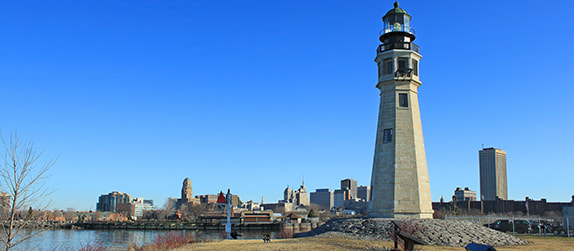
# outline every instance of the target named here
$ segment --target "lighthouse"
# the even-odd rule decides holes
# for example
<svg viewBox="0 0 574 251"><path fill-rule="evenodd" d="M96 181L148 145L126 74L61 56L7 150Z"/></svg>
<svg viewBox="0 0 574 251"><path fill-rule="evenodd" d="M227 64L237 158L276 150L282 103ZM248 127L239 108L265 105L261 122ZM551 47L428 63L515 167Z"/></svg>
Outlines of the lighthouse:
<svg viewBox="0 0 574 251"><path fill-rule="evenodd" d="M372 217L395 218L430 219L433 214L429 180L418 100L418 88L421 84L419 73L419 63L422 57L419 51L419 47L413 43L415 39L415 30L410 26L411 16L395 2L394 7L385 14L383 18L384 27L379 34L379 39L382 44L378 45L375 61L378 67L378 81L376 86L380 91L380 98L378 122L374 157L371 180L371 200L369 204L368 215Z"/></svg>

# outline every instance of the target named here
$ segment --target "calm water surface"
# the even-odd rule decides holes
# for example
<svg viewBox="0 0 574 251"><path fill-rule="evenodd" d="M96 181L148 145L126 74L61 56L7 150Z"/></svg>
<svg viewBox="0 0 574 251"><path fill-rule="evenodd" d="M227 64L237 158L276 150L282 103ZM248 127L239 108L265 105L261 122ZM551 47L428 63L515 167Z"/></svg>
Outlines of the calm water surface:
<svg viewBox="0 0 574 251"><path fill-rule="evenodd" d="M225 234L217 231L202 231L166 230L162 231L150 230L76 230L58 229L44 232L15 247L15 250L76 250L89 244L101 243L104 247L121 249L133 244L141 245L153 243L153 242L159 234L176 233L184 234L187 236L192 236L198 239L219 239L226 236ZM264 233L269 233L275 236L277 232L265 232L245 231L240 233L243 239L261 239ZM22 236L34 233L30 230L23 230Z"/></svg>

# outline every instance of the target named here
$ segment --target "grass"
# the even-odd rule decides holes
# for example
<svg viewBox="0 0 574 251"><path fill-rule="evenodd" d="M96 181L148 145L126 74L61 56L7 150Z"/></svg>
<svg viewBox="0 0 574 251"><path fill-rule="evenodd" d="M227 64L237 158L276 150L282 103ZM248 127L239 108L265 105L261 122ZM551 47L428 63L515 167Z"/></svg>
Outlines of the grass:
<svg viewBox="0 0 574 251"><path fill-rule="evenodd" d="M275 239L271 240L271 243L264 244L262 240L226 240L215 242L195 244L186 246L175 250L179 251L192 250L278 250L327 250L331 251L344 250L379 250L385 247L392 247L392 242L386 242L382 241L370 242L347 238L325 238L309 237L307 238L283 239Z"/></svg>
<svg viewBox="0 0 574 251"><path fill-rule="evenodd" d="M393 242L385 241L365 241L348 238L332 238L309 237L305 238L285 239L275 239L270 243L264 244L262 240L226 240L206 243L202 243L187 245L174 250L180 251L193 250L289 250L327 250L331 251L344 250L380 250L385 247L390 248L394 246ZM515 250L574 250L574 238L556 237L518 236L532 243L527 245L513 246L506 246L496 247L498 251ZM430 246L417 246L417 250L424 251L455 250L461 251L466 249L458 247Z"/></svg>

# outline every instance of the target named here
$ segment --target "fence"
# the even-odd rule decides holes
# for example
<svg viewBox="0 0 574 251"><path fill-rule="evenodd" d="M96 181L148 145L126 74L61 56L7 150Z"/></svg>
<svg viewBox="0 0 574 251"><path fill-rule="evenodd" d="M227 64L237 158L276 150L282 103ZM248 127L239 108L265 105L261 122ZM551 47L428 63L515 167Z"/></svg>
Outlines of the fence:
<svg viewBox="0 0 574 251"><path fill-rule="evenodd" d="M507 216L500 216L490 215L488 216L445 216L445 220L452 220L467 221L475 223L480 225L489 224L494 222L498 220L527 220L533 222L539 222L539 220L549 223L554 223L554 218L543 218L536 216L523 216L519 217Z"/></svg>

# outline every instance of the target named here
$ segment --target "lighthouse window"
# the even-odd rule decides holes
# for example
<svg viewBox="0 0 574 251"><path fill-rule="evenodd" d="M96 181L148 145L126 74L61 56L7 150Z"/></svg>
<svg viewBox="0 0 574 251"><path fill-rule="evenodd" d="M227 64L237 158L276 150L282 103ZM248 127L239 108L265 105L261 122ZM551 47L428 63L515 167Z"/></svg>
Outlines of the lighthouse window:
<svg viewBox="0 0 574 251"><path fill-rule="evenodd" d="M393 62L390 58L389 60L385 60L384 63L384 74L389 74L393 73Z"/></svg>
<svg viewBox="0 0 574 251"><path fill-rule="evenodd" d="M399 93L399 107L408 107L408 95L405 93Z"/></svg>
<svg viewBox="0 0 574 251"><path fill-rule="evenodd" d="M398 61L398 68L399 70L403 70L408 68L407 66L407 62L408 62L406 58L399 58Z"/></svg>
<svg viewBox="0 0 574 251"><path fill-rule="evenodd" d="M412 59L412 66L414 75L418 76L418 61L414 59Z"/></svg>
<svg viewBox="0 0 574 251"><path fill-rule="evenodd" d="M392 128L388 129L384 129L383 143L388 143L392 142Z"/></svg>

